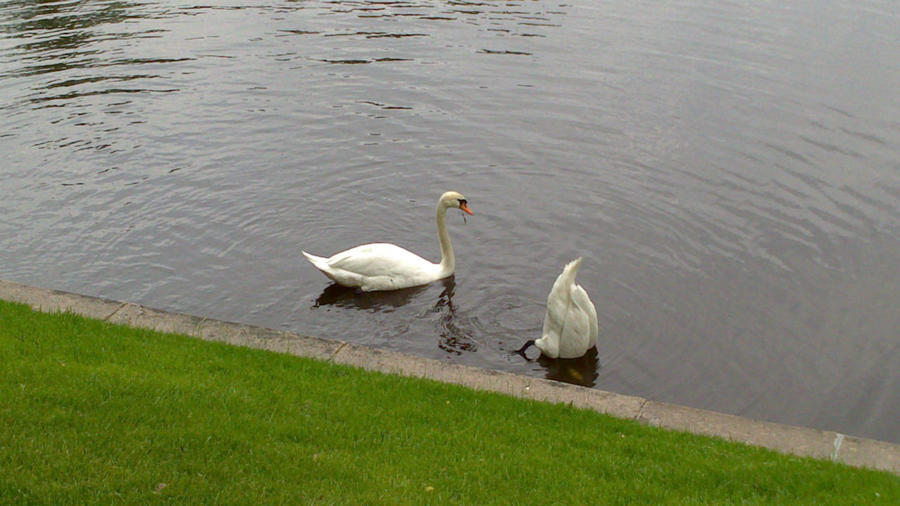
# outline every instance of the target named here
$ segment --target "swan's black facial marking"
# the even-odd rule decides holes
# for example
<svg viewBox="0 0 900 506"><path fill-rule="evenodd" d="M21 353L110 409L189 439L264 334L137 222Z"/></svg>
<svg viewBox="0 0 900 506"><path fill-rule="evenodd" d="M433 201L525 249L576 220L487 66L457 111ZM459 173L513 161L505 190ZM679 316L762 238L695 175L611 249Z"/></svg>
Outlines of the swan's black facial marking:
<svg viewBox="0 0 900 506"><path fill-rule="evenodd" d="M471 210L468 208L467 201L465 198L458 198L457 201L458 202L457 207L462 213L469 214L473 214ZM465 223L465 217L463 214L464 220Z"/></svg>
<svg viewBox="0 0 900 506"><path fill-rule="evenodd" d="M458 201L459 207L461 210L461 214L464 220L464 224L467 224L467 221L466 216L464 212L462 212L462 208L467 205L467 199L457 199Z"/></svg>

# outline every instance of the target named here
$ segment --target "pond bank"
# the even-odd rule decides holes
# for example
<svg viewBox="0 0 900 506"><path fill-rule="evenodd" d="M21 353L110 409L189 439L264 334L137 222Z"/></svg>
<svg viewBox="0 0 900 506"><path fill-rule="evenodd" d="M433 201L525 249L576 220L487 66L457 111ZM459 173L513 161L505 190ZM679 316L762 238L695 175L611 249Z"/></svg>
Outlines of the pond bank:
<svg viewBox="0 0 900 506"><path fill-rule="evenodd" d="M555 403L563 403L660 427L719 437L797 455L832 460L850 465L885 470L900 474L900 445L828 431L755 420L732 415L665 403L542 379L454 364L333 340L304 336L299 334L163 311L135 304L28 286L0 279L0 298L25 304L44 312L68 311L83 316L136 327L183 334L208 340L320 359L370 370L430 379L513 396Z"/></svg>

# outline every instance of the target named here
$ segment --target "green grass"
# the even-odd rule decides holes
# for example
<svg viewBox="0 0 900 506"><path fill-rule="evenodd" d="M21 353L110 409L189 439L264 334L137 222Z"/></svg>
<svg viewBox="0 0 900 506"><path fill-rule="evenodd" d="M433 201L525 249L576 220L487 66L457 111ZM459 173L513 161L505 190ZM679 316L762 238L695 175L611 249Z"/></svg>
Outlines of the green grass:
<svg viewBox="0 0 900 506"><path fill-rule="evenodd" d="M366 372L338 365L114 325L69 314L38 314L24 306L0 301L0 503L217 503L558 504L786 502L850 504L900 504L900 476L796 457L715 439L664 430L569 407L521 400L434 382Z"/></svg>

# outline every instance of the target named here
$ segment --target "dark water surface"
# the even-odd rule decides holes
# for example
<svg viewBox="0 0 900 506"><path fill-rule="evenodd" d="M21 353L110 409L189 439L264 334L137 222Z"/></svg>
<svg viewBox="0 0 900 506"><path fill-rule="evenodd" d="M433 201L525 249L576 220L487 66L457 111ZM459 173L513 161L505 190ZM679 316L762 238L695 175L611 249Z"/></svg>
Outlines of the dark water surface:
<svg viewBox="0 0 900 506"><path fill-rule="evenodd" d="M553 378L665 401L900 442L900 4L892 0L853 2L593 1L399 1L148 2L72 1L5 1L0 9L0 278L129 301L171 310L343 339L455 362ZM435 260L439 257L433 214L437 196L448 188L464 192L476 214L465 222L453 212L448 221L459 265L455 279L397 293L359 295L333 287L299 255L300 247L323 256L368 241L392 241ZM509 352L540 333L546 296L563 264L584 255L579 279L597 306L601 331L599 351L576 362L527 361Z"/></svg>

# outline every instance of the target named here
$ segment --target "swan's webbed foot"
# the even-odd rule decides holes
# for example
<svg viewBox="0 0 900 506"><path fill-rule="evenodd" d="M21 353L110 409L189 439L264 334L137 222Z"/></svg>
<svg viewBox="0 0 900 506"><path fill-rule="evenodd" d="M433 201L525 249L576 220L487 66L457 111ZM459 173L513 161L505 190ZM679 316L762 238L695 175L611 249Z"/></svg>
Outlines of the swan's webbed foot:
<svg viewBox="0 0 900 506"><path fill-rule="evenodd" d="M526 350L531 346L535 344L535 340L527 340L522 347L514 352L520 355L528 361L533 361L533 359L527 358L529 357L525 354L525 350Z"/></svg>

